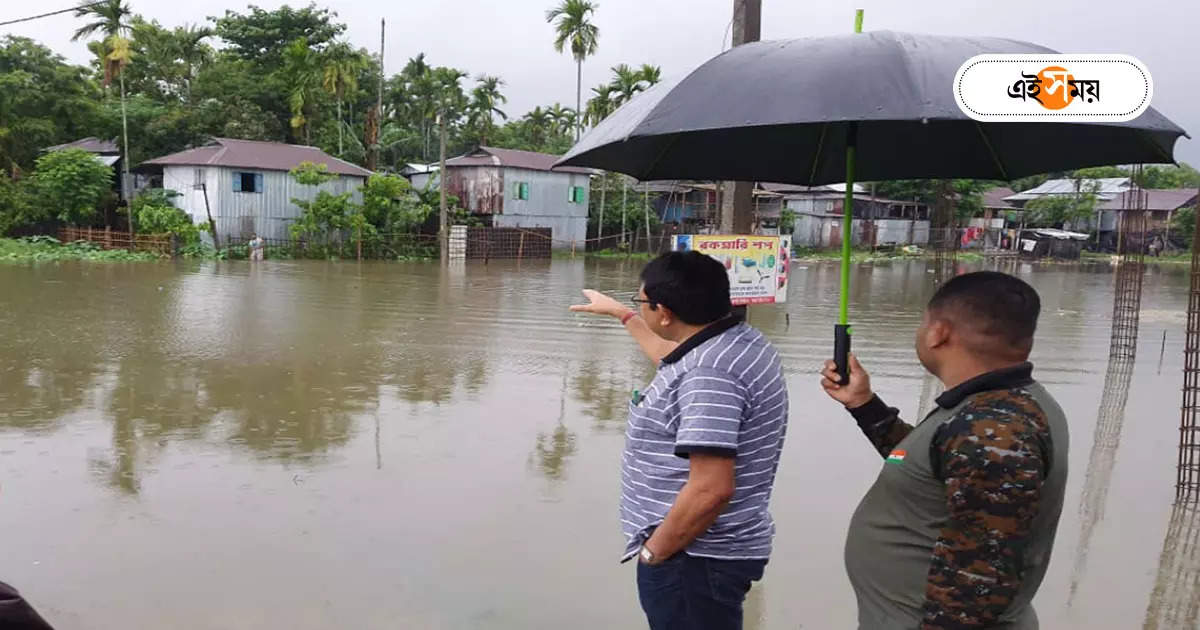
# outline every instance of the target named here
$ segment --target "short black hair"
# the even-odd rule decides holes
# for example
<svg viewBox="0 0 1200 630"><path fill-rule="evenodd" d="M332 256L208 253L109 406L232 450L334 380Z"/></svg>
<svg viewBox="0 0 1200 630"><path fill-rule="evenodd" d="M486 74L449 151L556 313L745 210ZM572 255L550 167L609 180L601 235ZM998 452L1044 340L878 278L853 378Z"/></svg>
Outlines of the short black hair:
<svg viewBox="0 0 1200 630"><path fill-rule="evenodd" d="M1041 306L1039 297L1035 289L1027 283L1011 275L992 271L982 271L965 274L951 279L939 288L928 304L928 310L935 314L944 314L971 327L976 333L995 339L1012 349L1028 353L1032 346Z"/></svg>
<svg viewBox="0 0 1200 630"><path fill-rule="evenodd" d="M682 322L693 325L702 325L711 323L730 315L731 309L728 272L720 262L713 258L695 251L664 253L645 266L641 273L642 287L649 301L668 307Z"/></svg>

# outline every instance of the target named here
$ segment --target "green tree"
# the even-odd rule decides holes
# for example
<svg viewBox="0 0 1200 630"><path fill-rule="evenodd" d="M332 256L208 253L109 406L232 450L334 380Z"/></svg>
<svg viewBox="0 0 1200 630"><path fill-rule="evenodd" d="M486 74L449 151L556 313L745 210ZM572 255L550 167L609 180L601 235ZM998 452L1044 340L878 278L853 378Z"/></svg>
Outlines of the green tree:
<svg viewBox="0 0 1200 630"><path fill-rule="evenodd" d="M68 149L48 153L37 160L35 179L37 193L46 215L70 224L83 224L91 222L96 216L99 205L111 192L113 177L112 169L98 160L93 154L77 149Z"/></svg>
<svg viewBox="0 0 1200 630"><path fill-rule="evenodd" d="M939 180L891 180L876 183L876 193L878 197L903 201L916 200L933 208L939 201L941 185ZM950 181L950 191L953 196L956 217L960 221L970 218L980 213L983 208L983 193L998 184L989 180L955 179Z"/></svg>
<svg viewBox="0 0 1200 630"><path fill-rule="evenodd" d="M1172 216L1171 225L1171 231L1177 238L1185 243L1190 247L1194 236L1196 216L1196 206L1179 208Z"/></svg>
<svg viewBox="0 0 1200 630"><path fill-rule="evenodd" d="M415 130L421 142L416 146L396 147L404 159L415 158L424 163L432 161L437 144L434 133L439 114L445 117L451 147L457 144L453 140L458 133L461 120L466 113L469 101L460 84L461 80L468 75L465 71L447 67L434 67L427 63L424 54L419 54L408 62L401 72L389 82L387 99L391 106L395 122Z"/></svg>
<svg viewBox="0 0 1200 630"><path fill-rule="evenodd" d="M1048 195L1028 202L1025 207L1026 224L1031 226L1052 227L1060 228L1067 224L1077 224L1093 218L1098 197L1099 181L1074 178L1075 193L1067 195Z"/></svg>
<svg viewBox="0 0 1200 630"><path fill-rule="evenodd" d="M96 134L100 119L100 91L87 77L88 69L67 64L61 56L27 38L7 36L0 38L0 170L10 175L20 170L31 170L42 148Z"/></svg>
<svg viewBox="0 0 1200 630"><path fill-rule="evenodd" d="M14 180L0 173L0 236L4 236L12 229L34 224L46 220L45 208L36 203L35 194L28 180Z"/></svg>
<svg viewBox="0 0 1200 630"><path fill-rule="evenodd" d="M230 53L243 60L251 62L262 68L277 69L284 65L284 51L297 39L304 39L310 47L319 50L342 35L346 29L346 25L335 22L337 13L327 9L319 9L313 3L298 9L285 5L274 11L268 11L253 5L248 5L248 13L242 14L228 9L223 17L209 17L215 24L216 35L227 44Z"/></svg>
<svg viewBox="0 0 1200 630"><path fill-rule="evenodd" d="M632 68L626 64L621 64L612 68L613 76L611 87L614 99L614 104L618 107L629 101L638 93L647 87L643 81L641 72Z"/></svg>
<svg viewBox="0 0 1200 630"><path fill-rule="evenodd" d="M353 203L351 193L334 194L319 189L312 201L294 198L290 201L302 210L301 216L288 228L295 239L305 237L327 243L337 230L362 227L362 209ZM290 174L297 183L306 186L319 186L336 178L335 174L329 172L327 165L304 162L291 170Z"/></svg>
<svg viewBox="0 0 1200 630"><path fill-rule="evenodd" d="M348 92L352 92L358 89L358 73L367 63L366 55L352 48L349 44L339 42L330 46L323 55L323 70L322 85L328 94L334 97L337 110L338 144L338 156L342 157L344 153L343 121L342 106Z"/></svg>
<svg viewBox="0 0 1200 630"><path fill-rule="evenodd" d="M393 175L374 174L370 177L362 190L363 198L363 212L365 219L381 233L392 234L412 231L424 224L437 209L437 203L426 203L412 188L410 183L405 178Z"/></svg>
<svg viewBox="0 0 1200 630"><path fill-rule="evenodd" d="M500 91L500 87L505 83L498 77L486 75L480 75L477 79L477 86L472 90L470 103L468 105L468 123L477 135L479 144L486 145L489 137L495 127L493 116L497 115L502 119L507 120L507 114L500 109L500 105L506 103L507 99Z"/></svg>
<svg viewBox="0 0 1200 630"><path fill-rule="evenodd" d="M1200 172L1186 163L1182 163L1177 166L1173 165L1153 165L1144 167L1140 183L1145 189L1200 188Z"/></svg>
<svg viewBox="0 0 1200 630"><path fill-rule="evenodd" d="M588 100L584 116L585 123L595 127L602 120L608 117L616 108L613 96L613 87L609 84L602 84L602 85L592 88L593 96Z"/></svg>
<svg viewBox="0 0 1200 630"><path fill-rule="evenodd" d="M649 64L643 64L639 70L639 73L642 81L646 84L646 89L661 82L661 67Z"/></svg>
<svg viewBox="0 0 1200 630"><path fill-rule="evenodd" d="M643 228L648 219L652 230L660 225L661 221L651 204L646 204L646 196L639 192L630 184L627 194L623 195L624 189L622 181L623 176L615 173L606 173L593 179L589 199L589 226L593 228L600 226L601 214L603 218L603 233L609 235L620 234L622 227L622 215L624 210L624 227L632 232ZM658 195L649 195L649 200L654 201ZM604 203L603 212L600 206L602 199ZM605 189L602 195L601 188Z"/></svg>
<svg viewBox="0 0 1200 630"><path fill-rule="evenodd" d="M576 123L578 118L576 111L563 107L560 103L556 103L547 110L547 115L551 122L551 127L556 134L569 132L577 127Z"/></svg>
<svg viewBox="0 0 1200 630"><path fill-rule="evenodd" d="M182 245L194 245L199 243L200 227L194 224L189 215L174 205L172 199L180 195L177 191L165 189L145 189L132 201L131 208L137 219L136 224L139 232L149 234L174 234Z"/></svg>
<svg viewBox="0 0 1200 630"><path fill-rule="evenodd" d="M599 29L590 21L598 5L588 0L561 0L560 4L546 12L546 22L554 24L555 30L554 49L561 54L568 46L577 65L577 97L575 111L579 112L582 108L582 64L585 59L595 53L598 47ZM577 140L581 132L581 125L576 120L575 133Z"/></svg>
<svg viewBox="0 0 1200 630"><path fill-rule="evenodd" d="M173 42L178 60L181 66L186 100L190 103L192 99L192 86L203 67L211 61L214 50L204 41L214 35L213 29L196 25L187 25L182 27L177 27L173 32Z"/></svg>
<svg viewBox="0 0 1200 630"><path fill-rule="evenodd" d="M319 56L304 39L300 38L288 45L284 52L284 64L282 72L289 86L289 105L291 112L290 126L297 141L310 144L310 119L317 105L321 83L324 75Z"/></svg>
<svg viewBox="0 0 1200 630"><path fill-rule="evenodd" d="M104 85L109 87L115 75L119 80L122 125L121 132L125 180L129 179L130 161L124 68L130 63L132 56L129 37L131 12L124 0L109 0L99 4L81 5L75 12L76 17L91 20L74 32L72 41L77 41L97 33L102 33L106 36L99 50L104 76ZM136 218L130 213L129 218L132 230ZM124 190L126 186L122 185L120 189Z"/></svg>
<svg viewBox="0 0 1200 630"><path fill-rule="evenodd" d="M1096 179L1129 177L1130 174L1128 170L1115 166L1103 166L1099 167L1093 167L1075 170L1071 177L1075 179Z"/></svg>

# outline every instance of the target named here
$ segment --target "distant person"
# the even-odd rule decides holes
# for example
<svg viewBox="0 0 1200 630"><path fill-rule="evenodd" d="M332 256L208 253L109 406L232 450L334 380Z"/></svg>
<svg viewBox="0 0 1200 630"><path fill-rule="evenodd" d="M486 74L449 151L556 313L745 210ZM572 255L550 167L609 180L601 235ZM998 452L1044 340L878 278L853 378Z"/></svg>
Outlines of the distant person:
<svg viewBox="0 0 1200 630"><path fill-rule="evenodd" d="M1156 236L1152 240L1149 245L1149 252L1153 257L1158 257L1164 248L1164 244L1160 237Z"/></svg>
<svg viewBox="0 0 1200 630"><path fill-rule="evenodd" d="M975 629L1034 630L1040 627L1031 602L1046 572L1062 506L1068 468L1068 428L1063 412L1048 392L1033 379L1030 356L1041 300L1031 286L1016 278L993 271L962 275L945 283L930 301L916 336L916 352L922 365L946 385L934 411L915 427L907 424L871 390L868 374L852 355L848 385L841 385L832 361L824 365L822 385L831 397L845 405L886 463L852 517L845 549L846 568L858 602L860 630Z"/></svg>
<svg viewBox="0 0 1200 630"><path fill-rule="evenodd" d="M635 311L596 291L583 291L591 303L570 309L617 318L660 368L647 389L633 392L622 460L620 519L627 543L621 561L638 558L637 579L639 598L652 630L733 630L742 628L743 602L753 582L761 579L771 551L774 526L768 507L787 424L788 396L778 355L766 338L731 313L728 273L720 262L697 252L672 252L656 258L643 269Z"/></svg>
<svg viewBox="0 0 1200 630"><path fill-rule="evenodd" d="M250 260L256 260L260 261L264 259L265 243L263 239L256 234L255 233L249 242L250 254Z"/></svg>
<svg viewBox="0 0 1200 630"><path fill-rule="evenodd" d="M52 630L52 626L45 621L19 593L16 589L0 581L0 628L7 630Z"/></svg>

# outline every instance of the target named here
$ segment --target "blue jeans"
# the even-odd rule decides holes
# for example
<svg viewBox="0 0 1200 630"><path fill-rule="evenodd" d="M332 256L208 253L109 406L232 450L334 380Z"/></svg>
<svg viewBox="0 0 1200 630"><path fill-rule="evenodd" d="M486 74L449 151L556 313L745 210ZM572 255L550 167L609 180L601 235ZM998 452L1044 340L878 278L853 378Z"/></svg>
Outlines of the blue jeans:
<svg viewBox="0 0 1200 630"><path fill-rule="evenodd" d="M639 598L652 630L741 630L743 617L743 601L753 582L762 578L767 560L718 560L691 556L681 552L659 565L651 566L639 563L637 569L637 578Z"/></svg>

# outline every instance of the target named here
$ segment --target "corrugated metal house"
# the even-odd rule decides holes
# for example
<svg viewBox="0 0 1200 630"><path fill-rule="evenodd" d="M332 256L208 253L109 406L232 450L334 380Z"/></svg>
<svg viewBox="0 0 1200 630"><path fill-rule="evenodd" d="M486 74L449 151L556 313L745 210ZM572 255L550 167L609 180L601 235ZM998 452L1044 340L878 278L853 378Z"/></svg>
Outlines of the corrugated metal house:
<svg viewBox="0 0 1200 630"><path fill-rule="evenodd" d="M42 152L47 153L70 149L82 150L95 155L96 159L113 169L115 182L114 189L122 200L127 199L128 195L126 191L127 185L122 185L120 148L115 140L102 140L95 137L86 137L72 142L46 147Z"/></svg>
<svg viewBox="0 0 1200 630"><path fill-rule="evenodd" d="M1119 213L1127 209L1140 206L1149 212L1148 230L1153 231L1167 230L1175 210L1196 204L1197 192L1195 188L1179 189L1146 189L1142 190L1143 200L1141 205L1131 192L1131 178L1104 178L1095 180L1084 180L1078 185L1085 189L1095 182L1099 184L1096 207L1099 228L1102 238L1117 229L1117 218ZM1045 197L1078 195L1076 179L1053 179L1035 188L1005 197L1006 201L1023 208L1030 201ZM1069 225L1070 229L1092 231L1097 230L1097 217Z"/></svg>
<svg viewBox="0 0 1200 630"><path fill-rule="evenodd" d="M361 189L371 172L354 164L335 158L314 147L268 142L216 138L203 146L147 161L138 167L138 171L161 176L161 187L181 193L174 203L199 223L207 223L209 208L221 236L243 237L256 233L264 238L285 239L291 237L287 229L303 212L291 199L312 200L320 189L334 194L351 193L356 204L361 202ZM289 171L304 162L324 164L337 178L318 187L301 185L290 176Z"/></svg>
<svg viewBox="0 0 1200 630"><path fill-rule="evenodd" d="M853 196L852 241L854 246L927 244L929 236L928 208L923 204L913 201L892 200L870 195L864 186L855 184ZM796 213L793 235L794 247L829 248L840 247L845 196L845 183L811 187L788 184L762 183L763 188L782 195L786 207Z"/></svg>
<svg viewBox="0 0 1200 630"><path fill-rule="evenodd" d="M591 170L571 167L553 167L559 156L541 153L481 146L472 152L446 161L447 192L459 199L459 204L473 214L485 216L494 227L551 228L554 249L570 249L573 242L581 246L586 238Z"/></svg>

